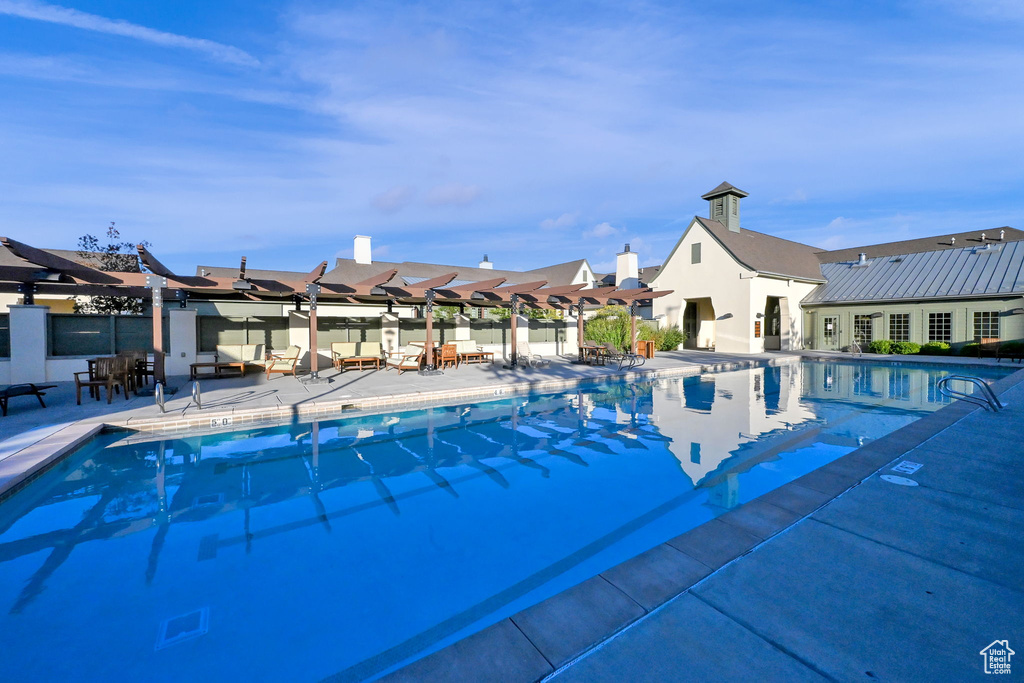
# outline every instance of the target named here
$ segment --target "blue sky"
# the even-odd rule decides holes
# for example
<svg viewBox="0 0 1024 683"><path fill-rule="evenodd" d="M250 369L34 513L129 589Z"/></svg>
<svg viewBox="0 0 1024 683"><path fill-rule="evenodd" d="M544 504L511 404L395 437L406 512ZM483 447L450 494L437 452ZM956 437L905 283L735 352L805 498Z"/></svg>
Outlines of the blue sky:
<svg viewBox="0 0 1024 683"><path fill-rule="evenodd" d="M0 232L40 246L73 248L78 236L115 222L127 238L149 240L164 263L186 272L197 264L230 265L246 254L250 267L310 269L321 259L351 255L352 235L371 234L377 258L471 265L487 252L498 267L531 268L584 256L601 271L628 240L646 265L662 261L693 214L707 212L700 195L726 179L751 194L743 203L743 227L830 248L1006 225L1024 228L1024 4L1016 0L744 3L679 2L539 3L419 2L322 3L93 1L58 5L30 0L0 0Z"/></svg>

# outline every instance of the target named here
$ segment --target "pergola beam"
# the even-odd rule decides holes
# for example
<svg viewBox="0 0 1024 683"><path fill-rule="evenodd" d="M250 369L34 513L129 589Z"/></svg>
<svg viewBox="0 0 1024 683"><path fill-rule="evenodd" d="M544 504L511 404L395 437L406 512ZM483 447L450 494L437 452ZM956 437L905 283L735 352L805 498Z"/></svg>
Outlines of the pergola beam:
<svg viewBox="0 0 1024 683"><path fill-rule="evenodd" d="M0 237L0 243L18 257L34 265L61 272L91 283L102 284L117 284L117 280L106 273L27 245L7 237Z"/></svg>
<svg viewBox="0 0 1024 683"><path fill-rule="evenodd" d="M174 273L153 256L143 244L138 244L136 248L142 264L153 273L161 276L171 278L175 277ZM244 267L244 256L243 258L243 269Z"/></svg>

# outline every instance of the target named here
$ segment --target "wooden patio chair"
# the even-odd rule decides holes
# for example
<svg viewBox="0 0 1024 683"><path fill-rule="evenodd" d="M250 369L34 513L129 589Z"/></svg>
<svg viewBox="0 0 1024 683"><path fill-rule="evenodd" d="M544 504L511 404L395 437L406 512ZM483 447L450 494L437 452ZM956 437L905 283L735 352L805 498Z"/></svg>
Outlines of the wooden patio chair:
<svg viewBox="0 0 1024 683"><path fill-rule="evenodd" d="M423 360L425 352L422 347L409 344L404 352L394 352L389 354L385 362L385 370L393 368L398 370L399 375L406 371L414 370L418 371Z"/></svg>
<svg viewBox="0 0 1024 683"><path fill-rule="evenodd" d="M85 371L73 373L76 387L76 403L81 406L81 391L83 387L88 387L97 401L100 397L99 388L106 388L108 405L112 402L113 392L123 390L127 401L129 397L130 375L129 359L123 357L101 357L96 360L92 371ZM87 379L81 379L84 374Z"/></svg>
<svg viewBox="0 0 1024 683"><path fill-rule="evenodd" d="M445 344L440 347L436 361L437 366L442 369L446 367L458 367L459 360L456 343Z"/></svg>
<svg viewBox="0 0 1024 683"><path fill-rule="evenodd" d="M117 354L120 357L127 359L129 374L132 386L132 391L137 391L138 387L144 384L148 384L148 377L154 376L153 363L148 360L148 353L145 351L134 350L132 351L123 351Z"/></svg>
<svg viewBox="0 0 1024 683"><path fill-rule="evenodd" d="M266 374L268 378L272 374L276 373L281 374L290 374L295 377L301 351L300 346L292 345L287 348L286 351L280 354L270 354L265 364Z"/></svg>

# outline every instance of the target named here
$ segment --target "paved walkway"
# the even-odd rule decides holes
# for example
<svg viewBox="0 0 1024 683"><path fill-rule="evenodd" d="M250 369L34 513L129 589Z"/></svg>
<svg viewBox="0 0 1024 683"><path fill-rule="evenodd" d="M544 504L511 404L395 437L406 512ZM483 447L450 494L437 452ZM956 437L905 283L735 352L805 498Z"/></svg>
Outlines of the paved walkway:
<svg viewBox="0 0 1024 683"><path fill-rule="evenodd" d="M996 640L1008 640L1010 648L1024 653L1024 447L1024 378L1016 375L1000 381L1008 408L998 415L956 404L897 433L897 438L914 439L918 444L857 486L713 574L555 674L557 681L785 680L984 680L982 649ZM912 479L916 486L896 485L880 478L887 474ZM892 470L905 460L921 465L913 474ZM1023 653L1011 662L1018 678L1024 673Z"/></svg>

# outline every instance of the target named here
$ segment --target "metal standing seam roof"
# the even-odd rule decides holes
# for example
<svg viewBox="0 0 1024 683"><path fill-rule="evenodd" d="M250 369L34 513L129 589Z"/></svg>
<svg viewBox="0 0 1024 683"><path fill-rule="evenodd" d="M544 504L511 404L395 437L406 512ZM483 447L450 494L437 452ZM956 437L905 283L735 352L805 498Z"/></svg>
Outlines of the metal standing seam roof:
<svg viewBox="0 0 1024 683"><path fill-rule="evenodd" d="M854 261L823 263L821 269L828 282L819 286L802 300L804 304L841 303L876 301L956 298L986 296L1010 296L1024 294L1024 241L995 243L988 248L970 247L870 258L863 267Z"/></svg>

